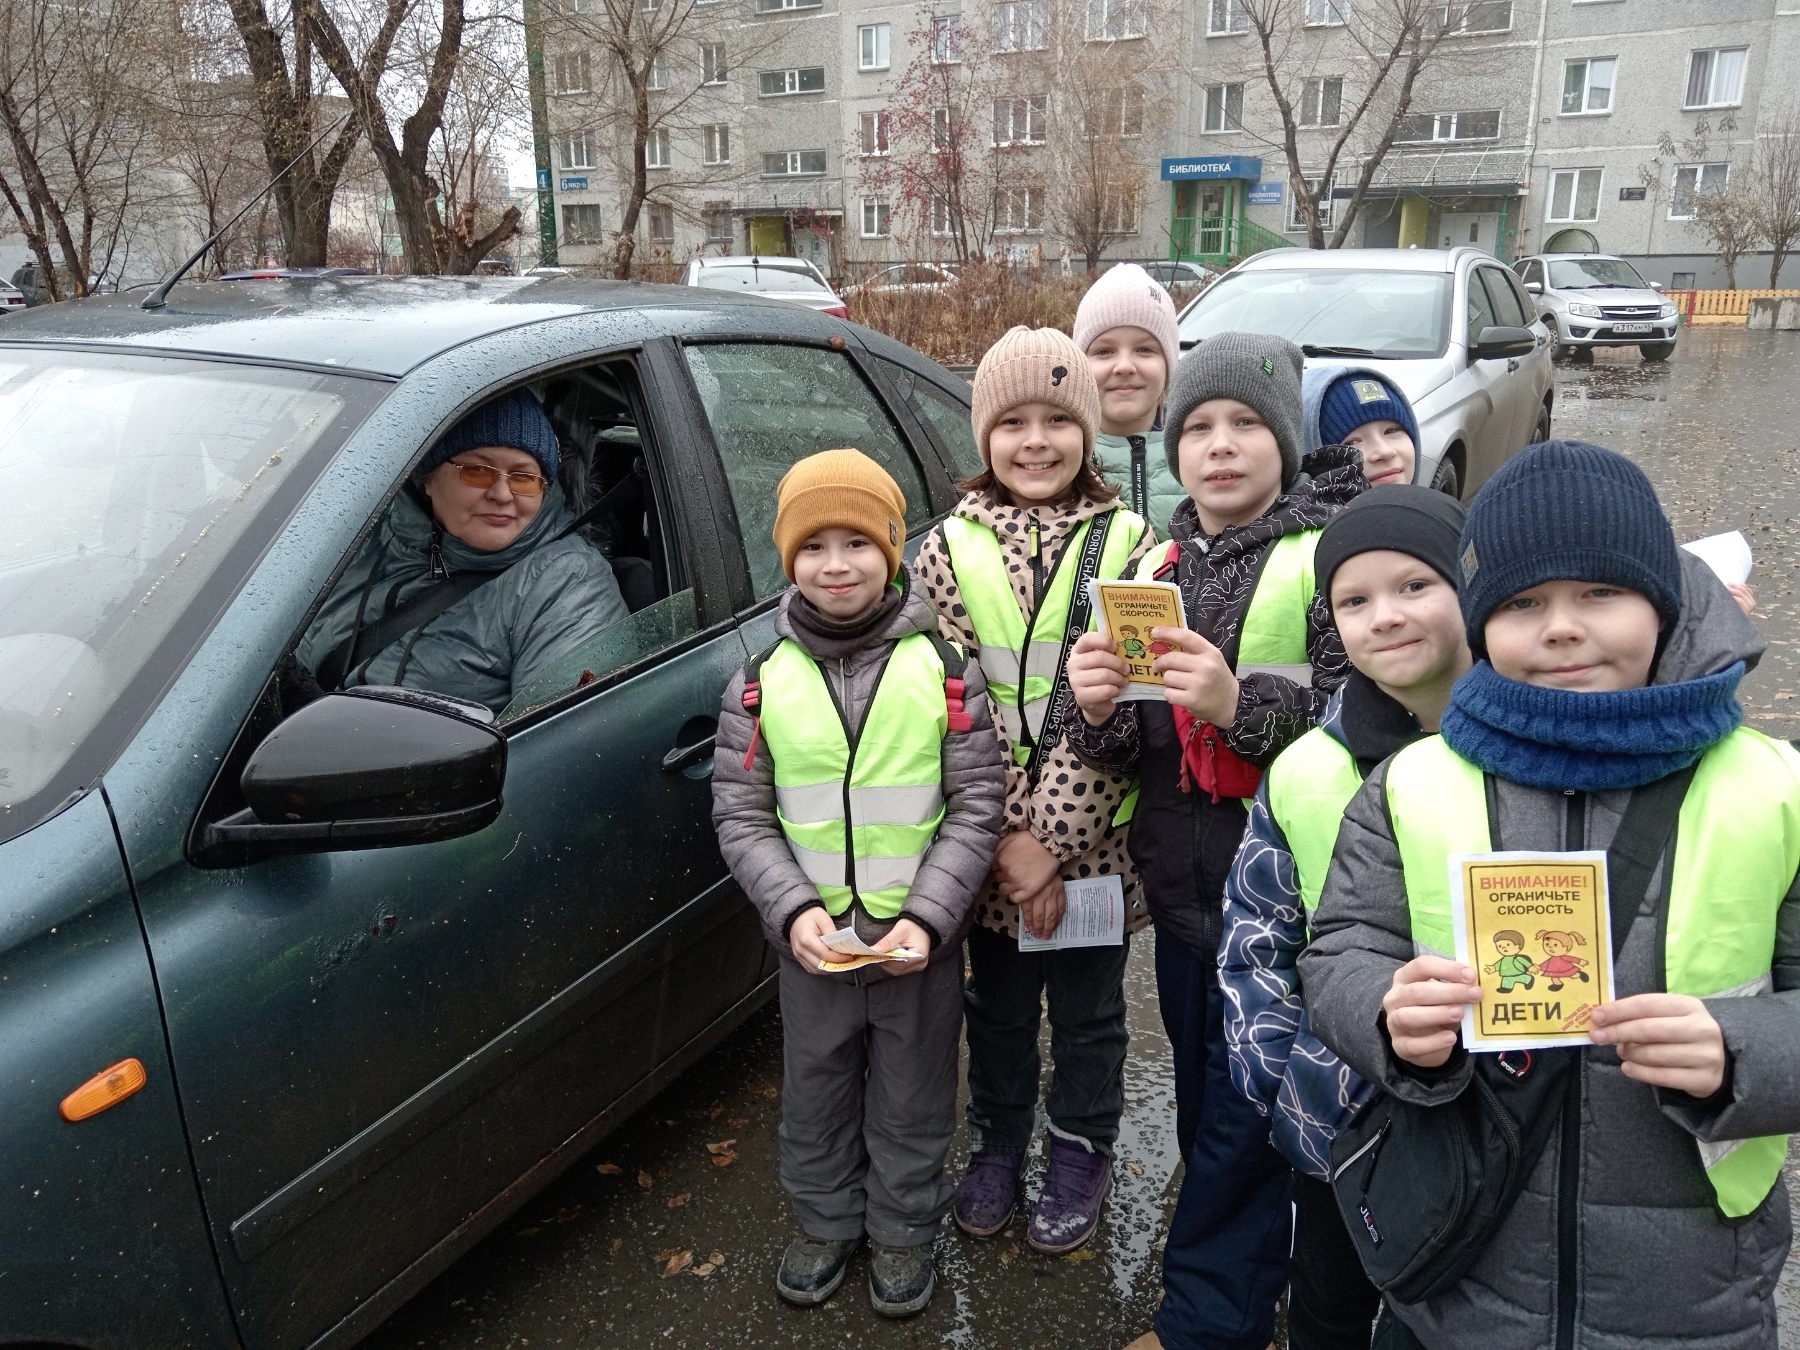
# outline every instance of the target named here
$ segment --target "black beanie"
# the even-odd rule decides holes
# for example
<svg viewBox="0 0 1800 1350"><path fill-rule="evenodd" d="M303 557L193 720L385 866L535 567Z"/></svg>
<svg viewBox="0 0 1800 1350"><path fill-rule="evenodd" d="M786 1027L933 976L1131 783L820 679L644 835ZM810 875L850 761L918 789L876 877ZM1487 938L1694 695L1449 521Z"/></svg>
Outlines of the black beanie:
<svg viewBox="0 0 1800 1350"><path fill-rule="evenodd" d="M1440 491L1424 486L1392 484L1366 490L1327 523L1318 544L1314 563L1317 591L1329 598L1334 571L1350 558L1369 551L1390 550L1416 558L1438 572L1454 588L1459 585L1458 553L1466 513L1460 502Z"/></svg>
<svg viewBox="0 0 1800 1350"><path fill-rule="evenodd" d="M1590 443L1554 440L1531 446L1505 463L1483 486L1470 506L1462 537L1460 597L1471 651L1484 656L1483 630L1488 616L1509 598L1550 580L1569 580L1611 584L1642 593L1668 627L1679 615L1682 589L1679 559L1673 533L1646 474L1626 457Z"/></svg>
<svg viewBox="0 0 1800 1350"><path fill-rule="evenodd" d="M1255 410L1274 435L1281 458L1283 491L1291 486L1299 473L1302 453L1302 395L1303 353L1286 339L1261 334L1228 332L1205 339L1182 358L1172 377L1164 413L1164 449L1172 476L1180 480L1179 445L1183 425L1196 406L1215 398L1231 398Z"/></svg>

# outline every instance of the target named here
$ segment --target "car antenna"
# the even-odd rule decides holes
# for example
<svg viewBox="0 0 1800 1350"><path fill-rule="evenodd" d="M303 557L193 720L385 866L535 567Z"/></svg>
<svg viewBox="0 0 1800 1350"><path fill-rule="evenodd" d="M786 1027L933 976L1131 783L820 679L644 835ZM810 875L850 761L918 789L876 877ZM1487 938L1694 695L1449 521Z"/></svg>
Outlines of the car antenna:
<svg viewBox="0 0 1800 1350"><path fill-rule="evenodd" d="M173 288L216 244L220 238L259 202L308 154L339 126L354 114L351 110L345 112L328 125L229 220L207 239L198 250L141 302L141 308L152 311L165 307L167 296Z"/></svg>

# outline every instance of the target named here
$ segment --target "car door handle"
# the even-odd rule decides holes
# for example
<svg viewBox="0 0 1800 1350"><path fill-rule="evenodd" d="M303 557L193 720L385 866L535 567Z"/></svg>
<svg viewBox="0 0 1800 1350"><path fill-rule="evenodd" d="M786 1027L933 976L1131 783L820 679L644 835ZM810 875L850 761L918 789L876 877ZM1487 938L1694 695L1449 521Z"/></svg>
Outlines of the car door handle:
<svg viewBox="0 0 1800 1350"><path fill-rule="evenodd" d="M686 746L679 746L666 753L661 762L663 772L676 772L686 769L711 755L714 749L716 734ZM704 765L704 772L695 776L706 777L711 775L711 762Z"/></svg>

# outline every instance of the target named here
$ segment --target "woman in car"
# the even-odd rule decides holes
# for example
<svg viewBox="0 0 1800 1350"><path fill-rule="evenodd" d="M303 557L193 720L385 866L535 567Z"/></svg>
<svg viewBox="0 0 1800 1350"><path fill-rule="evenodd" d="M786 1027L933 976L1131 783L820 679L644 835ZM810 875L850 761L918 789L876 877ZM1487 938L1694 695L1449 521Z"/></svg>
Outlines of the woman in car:
<svg viewBox="0 0 1800 1350"><path fill-rule="evenodd" d="M363 685L399 685L442 693L484 704L498 714L532 679L597 632L627 616L627 608L607 560L578 536L565 534L573 518L556 478L560 455L554 428L533 395L521 389L484 404L455 424L425 456L367 546L340 579L299 647L298 658L326 690Z"/></svg>

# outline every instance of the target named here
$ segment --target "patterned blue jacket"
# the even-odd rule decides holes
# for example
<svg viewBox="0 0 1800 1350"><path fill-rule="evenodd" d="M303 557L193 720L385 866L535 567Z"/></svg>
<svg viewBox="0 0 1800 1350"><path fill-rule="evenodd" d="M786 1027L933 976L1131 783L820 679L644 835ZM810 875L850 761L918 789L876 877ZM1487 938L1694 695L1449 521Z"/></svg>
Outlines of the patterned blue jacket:
<svg viewBox="0 0 1800 1350"><path fill-rule="evenodd" d="M1234 1085L1271 1121L1271 1141L1297 1170L1321 1180L1328 1175L1331 1143L1353 1112L1372 1095L1370 1086L1311 1034L1304 1010L1297 961L1307 941L1307 926L1287 839L1269 809L1266 780L1250 809L1247 829L1224 890L1222 939L1219 952L1225 1030ZM1342 744L1348 744L1343 727L1343 693L1329 703L1320 726Z"/></svg>

